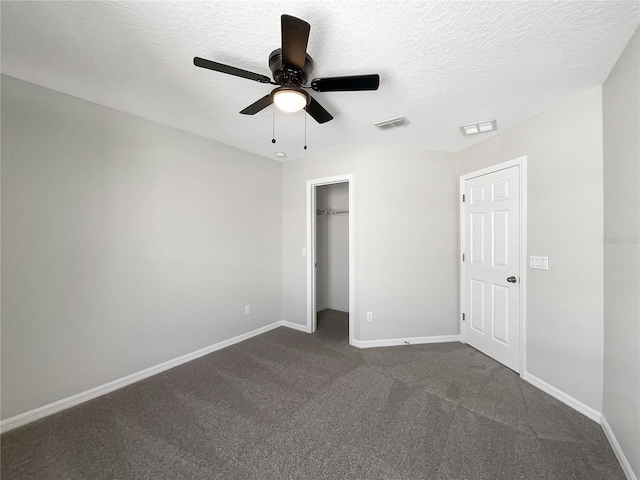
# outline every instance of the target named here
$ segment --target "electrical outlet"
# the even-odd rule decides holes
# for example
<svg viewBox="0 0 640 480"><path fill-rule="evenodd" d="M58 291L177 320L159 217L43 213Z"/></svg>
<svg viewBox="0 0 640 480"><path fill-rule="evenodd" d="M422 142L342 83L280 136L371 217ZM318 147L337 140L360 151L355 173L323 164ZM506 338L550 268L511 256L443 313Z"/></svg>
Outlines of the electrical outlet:
<svg viewBox="0 0 640 480"><path fill-rule="evenodd" d="M251 306L249 305L245 305L245 315L249 315L251 312Z"/></svg>
<svg viewBox="0 0 640 480"><path fill-rule="evenodd" d="M367 312L367 316L366 321L368 322L372 322L373 320L372 312Z"/></svg>

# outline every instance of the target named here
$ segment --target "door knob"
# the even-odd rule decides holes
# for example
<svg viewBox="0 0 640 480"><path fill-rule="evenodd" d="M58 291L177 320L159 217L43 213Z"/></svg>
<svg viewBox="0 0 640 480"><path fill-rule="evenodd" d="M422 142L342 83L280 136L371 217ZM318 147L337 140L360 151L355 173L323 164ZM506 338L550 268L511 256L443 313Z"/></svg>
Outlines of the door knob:
<svg viewBox="0 0 640 480"><path fill-rule="evenodd" d="M517 282L517 278L515 276L511 276L506 279L508 283L509 282L511 283L515 283Z"/></svg>

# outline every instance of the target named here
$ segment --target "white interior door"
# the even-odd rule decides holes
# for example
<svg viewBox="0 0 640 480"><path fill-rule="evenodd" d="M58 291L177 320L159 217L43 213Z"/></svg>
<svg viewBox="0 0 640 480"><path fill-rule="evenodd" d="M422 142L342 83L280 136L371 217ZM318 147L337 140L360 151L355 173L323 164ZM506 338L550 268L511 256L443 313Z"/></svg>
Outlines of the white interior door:
<svg viewBox="0 0 640 480"><path fill-rule="evenodd" d="M521 293L520 280L521 250L520 227L520 165L465 180L463 212L464 218L464 282L463 299L464 311L463 334L465 342L517 372L520 370L520 303Z"/></svg>

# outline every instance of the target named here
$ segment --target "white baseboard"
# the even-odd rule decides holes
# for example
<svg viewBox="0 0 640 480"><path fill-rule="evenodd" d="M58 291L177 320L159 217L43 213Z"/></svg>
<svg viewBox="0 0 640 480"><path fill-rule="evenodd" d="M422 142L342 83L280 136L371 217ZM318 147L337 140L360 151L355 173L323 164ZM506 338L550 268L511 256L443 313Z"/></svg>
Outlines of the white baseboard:
<svg viewBox="0 0 640 480"><path fill-rule="evenodd" d="M304 325L283 320L282 319L281 324L282 326L296 330L297 330L301 331L305 333L309 333L306 324Z"/></svg>
<svg viewBox="0 0 640 480"><path fill-rule="evenodd" d="M455 342L460 342L460 335L443 335L441 336L415 337L400 339L365 340L361 340L353 339L352 345L358 348L368 348L383 347L396 346L420 344Z"/></svg>
<svg viewBox="0 0 640 480"><path fill-rule="evenodd" d="M598 423L601 423L602 415L601 413L572 397L564 392L533 375L525 371L521 378L560 401Z"/></svg>
<svg viewBox="0 0 640 480"><path fill-rule="evenodd" d="M327 309L333 310L346 313L350 313L348 307L339 306L333 305L322 305L324 306L319 306L316 308L317 312L320 312Z"/></svg>
<svg viewBox="0 0 640 480"><path fill-rule="evenodd" d="M525 372L522 378L536 387L555 398L594 421L600 424L628 480L639 480L633 471L614 433L603 414L579 401L528 372Z"/></svg>
<svg viewBox="0 0 640 480"><path fill-rule="evenodd" d="M325 308L329 309L345 313L348 313L349 311L348 305L347 307L334 305L329 305Z"/></svg>
<svg viewBox="0 0 640 480"><path fill-rule="evenodd" d="M85 391L6 419L0 422L0 432L4 433L14 429L96 398L172 368L261 334L284 325L282 320L271 324L201 349L143 370Z"/></svg>
<svg viewBox="0 0 640 480"><path fill-rule="evenodd" d="M625 455L613 431L603 415L600 423L607 438L628 480L638 480L638 478L631 468L630 464Z"/></svg>

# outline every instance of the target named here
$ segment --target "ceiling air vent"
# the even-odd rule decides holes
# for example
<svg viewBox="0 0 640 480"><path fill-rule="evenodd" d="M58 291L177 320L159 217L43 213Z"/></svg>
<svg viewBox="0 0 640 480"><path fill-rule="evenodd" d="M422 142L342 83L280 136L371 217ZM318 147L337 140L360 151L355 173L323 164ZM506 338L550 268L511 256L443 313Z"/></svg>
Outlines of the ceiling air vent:
<svg viewBox="0 0 640 480"><path fill-rule="evenodd" d="M379 129L382 130L387 130L408 125L410 124L406 117L402 116L403 117L398 117L373 124Z"/></svg>
<svg viewBox="0 0 640 480"><path fill-rule="evenodd" d="M496 119L492 119L481 122L478 122L461 126L460 128L463 134L467 136L470 135L492 131L497 129L497 123Z"/></svg>

